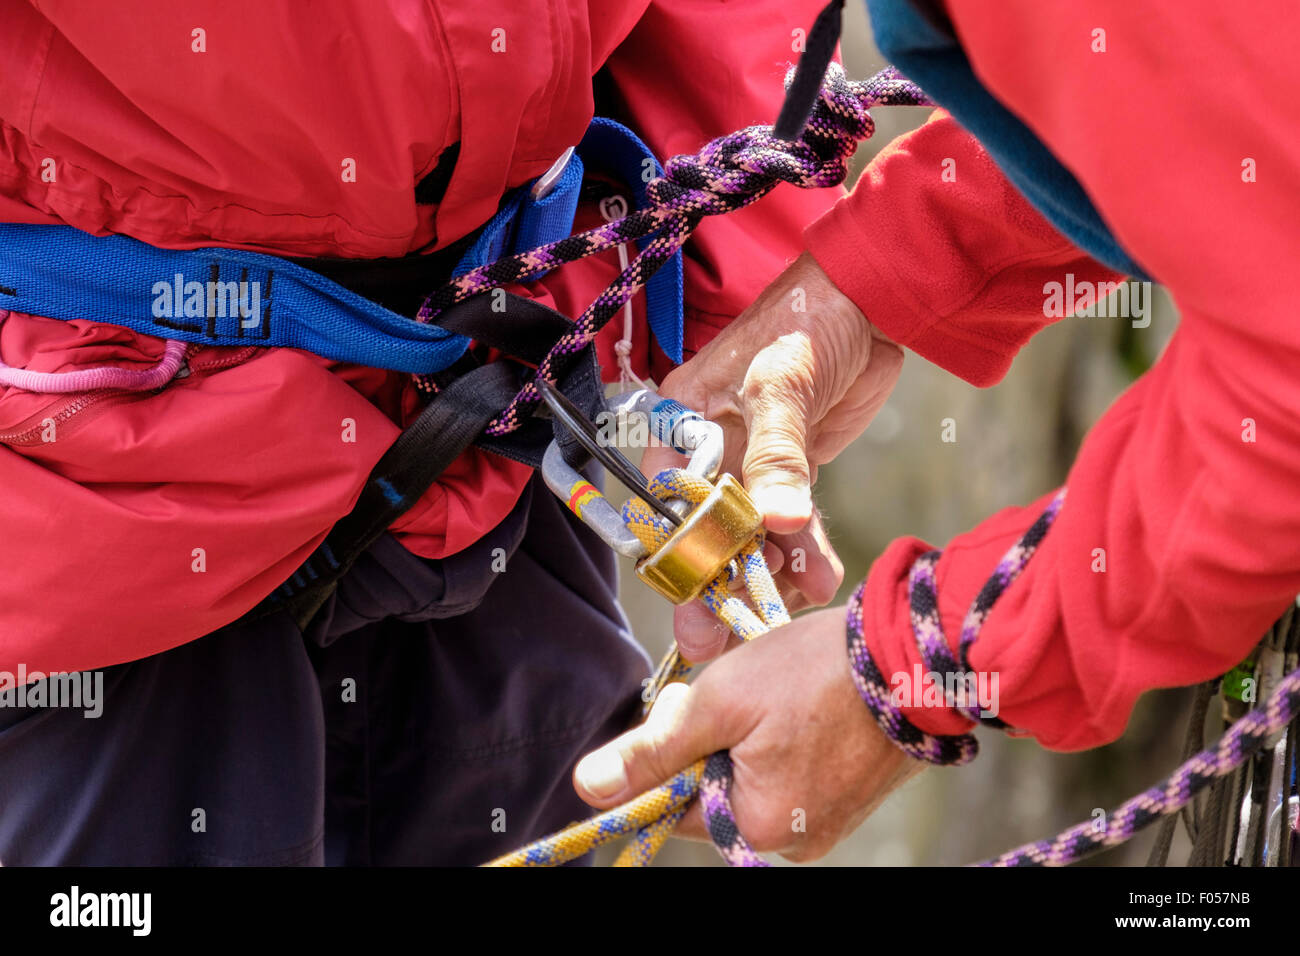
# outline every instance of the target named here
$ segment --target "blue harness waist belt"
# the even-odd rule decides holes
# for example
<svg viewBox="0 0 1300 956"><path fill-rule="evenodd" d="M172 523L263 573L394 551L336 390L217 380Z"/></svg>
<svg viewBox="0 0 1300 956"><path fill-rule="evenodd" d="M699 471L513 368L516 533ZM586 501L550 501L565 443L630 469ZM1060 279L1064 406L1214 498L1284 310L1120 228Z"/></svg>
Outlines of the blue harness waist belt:
<svg viewBox="0 0 1300 956"><path fill-rule="evenodd" d="M259 346L303 349L332 360L405 372L431 374L450 366L466 351L469 339L395 313L292 261L272 255L215 247L183 251L158 248L125 236L96 237L69 226L0 224L0 308L63 320L91 320L123 326L143 334L215 346ZM598 118L551 191L538 200L526 186L513 192L454 269L456 275L500 258L570 235L583 179L582 154L591 162L620 174L643 197L642 162L654 158L636 136L615 122ZM680 254L646 286L651 328L667 353L680 362L682 329L682 268Z"/></svg>

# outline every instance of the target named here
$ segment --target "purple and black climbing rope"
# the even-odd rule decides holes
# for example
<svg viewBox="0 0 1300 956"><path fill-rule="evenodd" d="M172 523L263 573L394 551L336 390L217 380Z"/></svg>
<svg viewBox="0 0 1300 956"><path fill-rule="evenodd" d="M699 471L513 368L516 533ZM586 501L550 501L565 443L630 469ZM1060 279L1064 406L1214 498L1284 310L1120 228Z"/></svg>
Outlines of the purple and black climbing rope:
<svg viewBox="0 0 1300 956"><path fill-rule="evenodd" d="M921 90L890 67L865 81L850 81L839 64L830 64L819 98L800 138L791 142L776 137L771 126L754 126L713 140L697 154L675 156L666 163L664 176L647 184L647 207L593 229L484 266L464 274L427 297L416 318L427 323L450 306L491 289L647 236L654 237L609 287L600 294L539 365L536 376L553 384L603 327L664 263L668 262L706 216L724 214L750 205L784 181L808 189L842 184L858 141L871 137L875 125L867 110L875 105L931 105ZM525 385L507 408L485 429L489 435L502 435L517 429L541 399L534 380ZM419 387L432 392L432 381L417 376Z"/></svg>
<svg viewBox="0 0 1300 956"><path fill-rule="evenodd" d="M1081 822L1050 839L1023 845L978 865L995 867L1026 866L1061 866L1075 862L1096 851L1124 843L1149 824L1178 811L1218 778L1229 774L1263 747L1273 735L1281 731L1300 714L1300 668L1286 676L1262 707L1252 711L1236 721L1217 743L1184 763L1158 784L1127 801L1103 820Z"/></svg>
<svg viewBox="0 0 1300 956"><path fill-rule="evenodd" d="M889 686L868 652L863 630L862 586L858 587L848 608L848 640L853 678L858 691L887 735L911 756L937 764L954 765L966 763L975 757L979 747L973 735L939 736L923 733L891 704ZM701 780L700 795L711 838L725 860L732 866L768 866L767 862L747 843L736 824L729 797L734 771L728 752L715 753L707 763ZM939 614L934 569L941 552L929 551L914 561L909 578L910 619L928 671L943 676L960 673L943 632ZM1060 510L1066 493L1063 488L1019 541L1006 553L975 599L965 621L959 653L968 672L968 651L996 600L1019 575L1044 538ZM980 719L979 704L974 704L973 719Z"/></svg>
<svg viewBox="0 0 1300 956"><path fill-rule="evenodd" d="M730 791L734 778L734 767L729 752L724 750L710 756L701 777L699 795L710 837L715 847L728 865L736 867L767 867L771 864L756 852L740 832L730 800Z"/></svg>

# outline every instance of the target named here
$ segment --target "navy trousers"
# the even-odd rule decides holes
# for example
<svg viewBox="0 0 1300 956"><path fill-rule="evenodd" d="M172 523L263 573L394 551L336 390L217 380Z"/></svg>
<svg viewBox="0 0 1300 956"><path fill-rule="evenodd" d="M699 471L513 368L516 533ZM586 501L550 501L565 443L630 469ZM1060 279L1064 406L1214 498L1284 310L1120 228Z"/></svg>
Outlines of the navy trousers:
<svg viewBox="0 0 1300 956"><path fill-rule="evenodd" d="M535 479L507 520L471 549L442 561L419 560L387 536L359 561L305 634L283 615L225 629L157 656L105 669L102 717L68 709L0 708L0 865L474 865L589 814L573 793L569 773L580 755L620 732L634 719L649 664L616 601L614 556Z"/></svg>

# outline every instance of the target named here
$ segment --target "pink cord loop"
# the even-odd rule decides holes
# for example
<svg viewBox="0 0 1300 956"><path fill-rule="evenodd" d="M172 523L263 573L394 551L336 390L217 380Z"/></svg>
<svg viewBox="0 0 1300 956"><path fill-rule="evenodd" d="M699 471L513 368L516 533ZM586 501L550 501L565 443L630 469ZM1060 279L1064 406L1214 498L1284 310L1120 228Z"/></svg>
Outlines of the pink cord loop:
<svg viewBox="0 0 1300 956"><path fill-rule="evenodd" d="M108 389L127 391L141 391L161 388L173 379L183 364L187 343L177 340L167 340L163 357L154 365L146 369L126 369L107 366L55 373L40 372L13 368L0 361L0 385L41 393L69 393Z"/></svg>

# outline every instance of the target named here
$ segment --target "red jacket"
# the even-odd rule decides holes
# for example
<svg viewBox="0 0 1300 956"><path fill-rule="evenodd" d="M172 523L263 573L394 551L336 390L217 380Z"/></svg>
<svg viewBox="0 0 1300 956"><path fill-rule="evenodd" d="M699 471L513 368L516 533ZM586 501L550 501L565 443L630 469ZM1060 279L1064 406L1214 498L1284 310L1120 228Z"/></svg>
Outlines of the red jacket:
<svg viewBox="0 0 1300 956"><path fill-rule="evenodd" d="M1000 717L1056 750L1087 749L1119 736L1141 691L1207 680L1236 664L1300 590L1300 330L1294 301L1300 278L1300 65L1295 56L1298 14L1286 0L1251 3L1248 12L1207 0L1162 5L1113 0L1074 4L1021 0L946 0L950 16L977 76L1075 174L1122 245L1169 289L1181 312L1181 325L1159 361L1093 426L1070 473L1065 508L1023 574L998 601L971 655L973 667L1000 675ZM887 151L846 201L808 230L807 239L817 260L887 335L978 386L1000 381L1019 347L1042 327L1046 283L1112 278L1069 246L1012 191L992 164L951 121L940 117ZM1002 555L1040 513L1045 500L1005 511L949 543L936 571L945 634L955 646L964 614ZM908 622L906 570L928 545L911 537L893 543L871 569L864 607L868 640L883 674L909 673L920 658ZM913 709L907 715L931 733L958 732L967 725L947 711ZM956 182L940 181L945 158L956 159ZM1096 28L1106 30L1106 52L1092 52Z"/></svg>
<svg viewBox="0 0 1300 956"><path fill-rule="evenodd" d="M537 176L581 137L593 113L592 75L606 66L624 118L660 157L695 150L711 137L775 117L796 31L811 24L820 0L566 0L527 5L507 0L342 0L314 7L286 0L182 4L153 0L114 3L0 1L0 222L68 223L94 234L123 233L169 249L221 245L287 255L386 258L447 245L486 221L506 190ZM199 637L237 618L288 577L354 502L369 471L416 407L406 376L335 364L294 350L204 349L191 358L192 373L156 394L56 396L0 388L0 670L84 669L139 658ZM692 352L747 305L798 250L800 230L837 197L786 188L750 209L703 225L688 249L686 348ZM409 549L428 558L456 552L496 524L515 502L530 471L499 457L471 452L458 461L393 529ZM163 342L113 326L0 313L0 359L12 366L52 372L105 364L137 367L157 360ZM576 316L616 273L616 255L566 267L531 289L531 295ZM455 142L461 149L445 196L436 207L417 204L414 189ZM639 323L634 358L640 373L667 368ZM606 370L622 325L617 318L599 343ZM355 421L355 442L343 442L345 420ZM340 174L350 160L355 182Z"/></svg>

